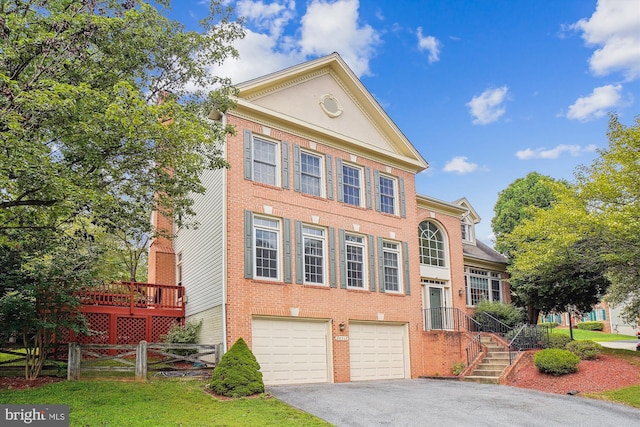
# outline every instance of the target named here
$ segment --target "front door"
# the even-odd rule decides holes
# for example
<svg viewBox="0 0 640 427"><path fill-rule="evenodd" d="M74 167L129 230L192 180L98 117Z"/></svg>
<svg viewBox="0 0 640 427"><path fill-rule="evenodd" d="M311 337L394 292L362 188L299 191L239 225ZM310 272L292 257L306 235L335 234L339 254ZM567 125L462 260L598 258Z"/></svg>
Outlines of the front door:
<svg viewBox="0 0 640 427"><path fill-rule="evenodd" d="M443 322L444 310L442 302L442 288L429 287L429 299L430 315L431 329L435 329L438 330L443 329Z"/></svg>

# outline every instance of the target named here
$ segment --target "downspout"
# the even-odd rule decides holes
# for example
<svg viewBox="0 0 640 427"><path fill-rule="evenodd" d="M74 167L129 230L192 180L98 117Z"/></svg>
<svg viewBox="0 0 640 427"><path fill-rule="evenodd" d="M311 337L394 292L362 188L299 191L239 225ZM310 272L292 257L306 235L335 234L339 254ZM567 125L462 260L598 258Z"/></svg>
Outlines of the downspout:
<svg viewBox="0 0 640 427"><path fill-rule="evenodd" d="M223 252L222 273L223 280L222 285L222 330L223 334L222 339L222 354L217 358L219 359L226 352L228 347L227 342L227 324L226 320L227 302L227 285L228 281L227 272L227 261L228 257L227 250L227 228L228 224L227 217L227 195L228 191L227 186L227 179L228 173L226 168L223 171L222 195L223 205L222 210L223 214L222 218L224 237L222 241ZM225 136L225 145L223 149L225 160L228 160L227 139ZM221 114L221 122L223 127L226 127L227 122L227 118L226 114Z"/></svg>

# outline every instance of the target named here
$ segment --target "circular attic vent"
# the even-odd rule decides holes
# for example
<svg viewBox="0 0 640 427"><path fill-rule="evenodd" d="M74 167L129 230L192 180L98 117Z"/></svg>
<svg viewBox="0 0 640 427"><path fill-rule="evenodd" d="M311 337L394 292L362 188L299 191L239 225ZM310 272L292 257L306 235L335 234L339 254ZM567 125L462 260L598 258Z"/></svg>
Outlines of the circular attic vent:
<svg viewBox="0 0 640 427"><path fill-rule="evenodd" d="M338 100L332 95L326 94L321 97L319 102L322 109L329 117L333 118L337 117L341 115L343 110L342 106Z"/></svg>

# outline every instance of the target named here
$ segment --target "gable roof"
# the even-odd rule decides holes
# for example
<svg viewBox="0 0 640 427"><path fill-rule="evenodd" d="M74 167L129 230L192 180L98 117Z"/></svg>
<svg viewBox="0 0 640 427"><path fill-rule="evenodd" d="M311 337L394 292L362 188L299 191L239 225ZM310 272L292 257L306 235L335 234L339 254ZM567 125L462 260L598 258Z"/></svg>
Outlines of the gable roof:
<svg viewBox="0 0 640 427"><path fill-rule="evenodd" d="M468 210L468 216L467 216L471 223L476 224L480 222L481 218L480 217L466 197L461 197L463 198L458 199L451 203L461 206Z"/></svg>
<svg viewBox="0 0 640 427"><path fill-rule="evenodd" d="M235 99L237 106L228 113L252 120L267 126L281 126L289 132L366 157L415 173L428 168L427 162L401 131L337 53L328 55L236 85L239 92ZM325 107L327 96L335 110L328 112Z"/></svg>
<svg viewBox="0 0 640 427"><path fill-rule="evenodd" d="M463 243L463 254L465 261L469 260L478 261L481 263L500 264L506 266L507 262L507 258L484 243L476 239L476 244Z"/></svg>

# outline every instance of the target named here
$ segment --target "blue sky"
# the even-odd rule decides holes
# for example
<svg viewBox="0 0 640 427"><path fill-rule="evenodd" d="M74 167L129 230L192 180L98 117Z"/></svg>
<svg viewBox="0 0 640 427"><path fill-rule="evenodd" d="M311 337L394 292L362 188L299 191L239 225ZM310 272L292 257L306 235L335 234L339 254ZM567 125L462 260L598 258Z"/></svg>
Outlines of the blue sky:
<svg viewBox="0 0 640 427"><path fill-rule="evenodd" d="M606 147L607 114L614 111L627 126L640 114L640 0L426 0L422 1L364 0L256 0L231 1L238 14L245 17L247 36L236 44L241 60L228 62L215 74L227 76L237 83L337 51L431 166L416 177L417 192L450 202L466 196L483 220L476 229L478 239L491 244L491 220L498 193L516 179L534 171L554 177L572 180L576 166L591 163L600 148ZM171 15L192 29L207 12L208 1L174 0Z"/></svg>

